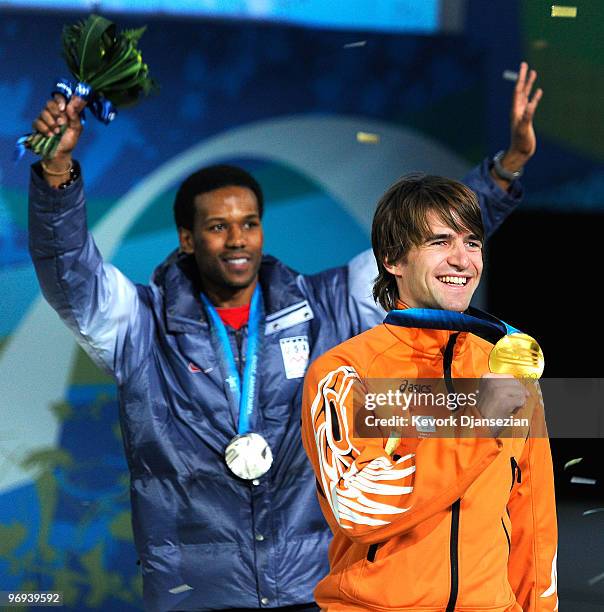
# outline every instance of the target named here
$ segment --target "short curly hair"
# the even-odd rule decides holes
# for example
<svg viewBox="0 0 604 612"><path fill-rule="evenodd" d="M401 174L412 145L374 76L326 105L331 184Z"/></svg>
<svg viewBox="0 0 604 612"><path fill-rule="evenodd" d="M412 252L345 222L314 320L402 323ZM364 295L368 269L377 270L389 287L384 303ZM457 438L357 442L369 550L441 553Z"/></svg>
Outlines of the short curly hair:
<svg viewBox="0 0 604 612"><path fill-rule="evenodd" d="M193 229L195 214L195 200L196 196L229 186L236 186L248 188L254 193L257 201L259 217L262 217L264 201L262 190L259 184L250 173L240 167L223 164L203 168L186 178L180 186L177 192L174 203L174 218L177 228Z"/></svg>

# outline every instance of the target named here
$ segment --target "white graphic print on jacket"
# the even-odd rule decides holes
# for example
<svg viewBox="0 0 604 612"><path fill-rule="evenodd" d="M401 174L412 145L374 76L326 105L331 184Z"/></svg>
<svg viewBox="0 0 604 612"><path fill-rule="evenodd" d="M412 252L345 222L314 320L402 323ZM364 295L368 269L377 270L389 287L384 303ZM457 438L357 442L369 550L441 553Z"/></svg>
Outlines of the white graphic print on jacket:
<svg viewBox="0 0 604 612"><path fill-rule="evenodd" d="M321 485L335 517L342 528L351 529L351 523L373 526L390 524L393 515L404 513L410 508L401 506L401 496L407 496L413 491L412 475L415 471L414 454L408 454L395 461L385 455L375 458L359 469L357 461L362 452L353 444L350 433L352 419L354 386L362 383L353 367L342 366L328 374L321 380L311 410L311 415L319 457L321 474ZM368 443L376 441L367 439Z"/></svg>

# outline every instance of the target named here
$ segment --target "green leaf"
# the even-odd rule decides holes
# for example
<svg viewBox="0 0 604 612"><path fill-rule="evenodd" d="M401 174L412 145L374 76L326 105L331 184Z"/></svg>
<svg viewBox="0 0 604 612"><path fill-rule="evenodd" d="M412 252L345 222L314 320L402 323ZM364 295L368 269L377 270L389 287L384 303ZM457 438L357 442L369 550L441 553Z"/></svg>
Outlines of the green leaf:
<svg viewBox="0 0 604 612"><path fill-rule="evenodd" d="M120 63L127 60L130 52L128 48L118 48L118 44L114 41L111 46L108 47L103 58L103 62L95 72L92 72L87 75L87 82L94 89L98 89L104 81L104 77Z"/></svg>
<svg viewBox="0 0 604 612"><path fill-rule="evenodd" d="M77 51L78 42L83 23L79 23L74 25L64 27L62 38L63 50L62 55L65 58L72 76L77 79L79 70L79 59Z"/></svg>
<svg viewBox="0 0 604 612"><path fill-rule="evenodd" d="M130 41L135 45L137 44L147 28L147 26L142 26L142 27L135 29L124 30L122 33L124 37Z"/></svg>
<svg viewBox="0 0 604 612"><path fill-rule="evenodd" d="M109 67L115 62L120 60L124 55L128 55L130 52L130 41L126 38L120 35L108 47L105 59L105 68Z"/></svg>
<svg viewBox="0 0 604 612"><path fill-rule="evenodd" d="M138 59L135 53L131 52L123 56L117 61L112 64L110 68L99 72L95 77L89 81L92 87L97 89L99 92L109 87L113 84L123 79L128 74L132 74L138 67L141 63Z"/></svg>
<svg viewBox="0 0 604 612"><path fill-rule="evenodd" d="M77 52L79 59L79 71L78 75L80 81L85 81L89 78L88 75L96 71L103 62L103 58L106 52L103 43L103 36L109 28L115 27L113 23L105 18L97 15L91 15L87 19L83 27L78 40Z"/></svg>
<svg viewBox="0 0 604 612"><path fill-rule="evenodd" d="M54 142L53 144L54 137L49 137L51 138L47 138L41 150L41 153L42 157L47 158L49 155L50 151L53 147Z"/></svg>
<svg viewBox="0 0 604 612"><path fill-rule="evenodd" d="M88 83L93 89L95 94L110 100L116 108L135 105L142 95L148 95L158 89L157 83L150 78L148 67L143 60L137 44L146 30L146 26L118 32L114 23L98 15L91 14L85 21L81 21L63 28L62 41L63 47L62 54L74 79ZM56 150L56 143L49 144L45 139L27 143L33 151L52 157Z"/></svg>

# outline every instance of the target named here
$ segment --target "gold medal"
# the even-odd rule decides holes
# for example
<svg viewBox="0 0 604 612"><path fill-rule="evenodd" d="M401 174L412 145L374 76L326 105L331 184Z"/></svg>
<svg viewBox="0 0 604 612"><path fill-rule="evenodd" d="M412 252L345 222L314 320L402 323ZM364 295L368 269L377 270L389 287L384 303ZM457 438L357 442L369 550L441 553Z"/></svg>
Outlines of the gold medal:
<svg viewBox="0 0 604 612"><path fill-rule="evenodd" d="M498 341L491 351L489 358L489 368L492 373L509 374L521 378L528 377L538 379L543 374L544 366L544 357L541 348L535 339L525 333L514 333L505 336Z"/></svg>

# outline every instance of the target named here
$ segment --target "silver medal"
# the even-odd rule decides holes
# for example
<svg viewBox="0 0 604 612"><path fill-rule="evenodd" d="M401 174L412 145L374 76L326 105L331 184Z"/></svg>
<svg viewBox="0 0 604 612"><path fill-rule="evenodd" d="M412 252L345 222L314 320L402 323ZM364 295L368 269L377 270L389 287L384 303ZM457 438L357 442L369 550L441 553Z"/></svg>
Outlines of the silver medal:
<svg viewBox="0 0 604 612"><path fill-rule="evenodd" d="M249 433L238 435L233 438L228 445L225 451L225 461L230 470L237 476L246 480L253 480L267 473L271 466L273 461L273 456L270 447L264 438L257 433L249 432Z"/></svg>

